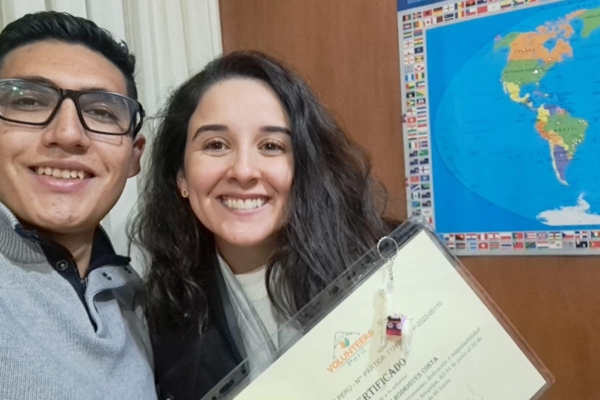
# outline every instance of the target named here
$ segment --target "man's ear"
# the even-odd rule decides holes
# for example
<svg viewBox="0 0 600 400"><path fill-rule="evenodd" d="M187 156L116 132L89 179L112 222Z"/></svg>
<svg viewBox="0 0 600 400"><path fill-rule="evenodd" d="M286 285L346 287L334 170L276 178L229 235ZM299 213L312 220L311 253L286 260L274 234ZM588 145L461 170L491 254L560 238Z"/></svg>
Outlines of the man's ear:
<svg viewBox="0 0 600 400"><path fill-rule="evenodd" d="M130 162L128 177L130 178L137 175L141 169L141 157L145 148L146 140L142 134L138 134L134 140L132 148L132 156Z"/></svg>

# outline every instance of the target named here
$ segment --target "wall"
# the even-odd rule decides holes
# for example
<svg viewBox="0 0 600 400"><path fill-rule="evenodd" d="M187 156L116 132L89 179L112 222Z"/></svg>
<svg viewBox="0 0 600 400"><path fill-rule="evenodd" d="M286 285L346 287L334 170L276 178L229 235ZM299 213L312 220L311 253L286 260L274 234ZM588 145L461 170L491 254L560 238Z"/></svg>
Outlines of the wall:
<svg viewBox="0 0 600 400"><path fill-rule="evenodd" d="M258 49L277 55L290 64L311 83L312 87L348 130L349 134L371 154L375 173L387 186L390 197L390 211L398 217L406 218L400 94L396 0L220 0L221 27L224 50L245 49ZM595 317L600 309L600 267L596 257L476 257L461 260L499 305L555 376L556 384L544 399L562 400L567 399L589 400L600 399L600 386L597 382L600 372L600 319Z"/></svg>

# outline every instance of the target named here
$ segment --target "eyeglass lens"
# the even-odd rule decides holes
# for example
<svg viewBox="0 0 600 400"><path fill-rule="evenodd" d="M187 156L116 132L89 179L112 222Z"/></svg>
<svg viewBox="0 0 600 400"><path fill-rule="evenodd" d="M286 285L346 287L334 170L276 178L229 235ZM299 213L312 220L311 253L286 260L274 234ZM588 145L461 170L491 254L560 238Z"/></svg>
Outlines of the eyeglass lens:
<svg viewBox="0 0 600 400"><path fill-rule="evenodd" d="M0 83L0 114L6 119L16 122L39 124L48 123L60 99L59 92L48 86L34 82L20 81L6 81ZM133 107L128 99L114 94L103 92L89 92L78 95L78 107L85 127L90 130L110 134L123 134L130 131Z"/></svg>

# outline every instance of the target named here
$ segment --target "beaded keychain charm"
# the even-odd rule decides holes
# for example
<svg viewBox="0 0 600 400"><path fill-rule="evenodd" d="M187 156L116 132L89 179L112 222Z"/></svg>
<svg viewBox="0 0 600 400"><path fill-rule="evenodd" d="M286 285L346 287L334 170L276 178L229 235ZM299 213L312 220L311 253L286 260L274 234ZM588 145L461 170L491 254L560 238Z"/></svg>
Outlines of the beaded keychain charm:
<svg viewBox="0 0 600 400"><path fill-rule="evenodd" d="M381 347L385 347L391 341L400 342L403 354L409 354L413 331L411 318L407 315L396 313L394 297L394 284L393 261L396 256L398 248L396 242L387 236L380 239L377 247L379 254L386 262L384 280L384 285L380 292L382 299L382 323L385 325L382 331ZM397 249L391 257L384 257L380 248L384 241L391 241ZM387 284L385 277L387 274Z"/></svg>

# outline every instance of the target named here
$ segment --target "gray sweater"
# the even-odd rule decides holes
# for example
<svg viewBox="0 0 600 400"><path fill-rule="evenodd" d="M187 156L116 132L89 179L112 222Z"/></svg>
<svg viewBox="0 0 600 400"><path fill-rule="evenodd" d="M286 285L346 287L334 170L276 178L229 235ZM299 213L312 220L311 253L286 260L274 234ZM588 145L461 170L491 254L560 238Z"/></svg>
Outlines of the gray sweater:
<svg viewBox="0 0 600 400"><path fill-rule="evenodd" d="M89 314L72 285L51 266L35 238L27 238L17 233L18 221L4 205L0 202L0 400L33 400L48 399L75 400L156 399L151 359L151 350L141 309L134 300L134 289L140 284L140 277L129 267L105 265L90 271L84 295Z"/></svg>

